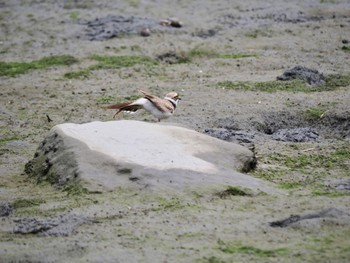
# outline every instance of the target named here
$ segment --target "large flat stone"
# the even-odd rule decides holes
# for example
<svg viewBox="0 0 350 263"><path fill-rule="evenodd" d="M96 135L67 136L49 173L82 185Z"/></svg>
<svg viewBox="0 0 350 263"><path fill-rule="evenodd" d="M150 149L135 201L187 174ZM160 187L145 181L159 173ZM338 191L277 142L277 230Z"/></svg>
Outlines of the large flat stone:
<svg viewBox="0 0 350 263"><path fill-rule="evenodd" d="M170 188L183 189L204 186L233 185L257 189L265 191L269 189L262 181L239 172L250 170L255 164L255 157L251 151L240 145L226 142L185 128L163 124L121 120L108 122L94 122L83 124L74 124L68 123L55 126L38 148L33 159L26 166L26 171L40 180L47 180L59 187L64 187L69 184L78 182L91 191L101 191L112 190L118 187L133 187L157 189L166 189Z"/></svg>

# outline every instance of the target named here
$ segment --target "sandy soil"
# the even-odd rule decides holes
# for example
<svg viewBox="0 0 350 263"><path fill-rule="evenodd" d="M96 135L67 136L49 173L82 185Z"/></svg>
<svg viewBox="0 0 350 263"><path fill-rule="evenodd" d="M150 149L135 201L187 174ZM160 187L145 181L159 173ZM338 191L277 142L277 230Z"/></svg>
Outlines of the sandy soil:
<svg viewBox="0 0 350 263"><path fill-rule="evenodd" d="M313 92L278 92L246 91L221 88L217 84L223 81L244 81L261 82L274 80L287 69L300 65L316 69L325 74L350 75L350 53L343 48L350 40L350 3L344 0L315 1L223 1L142 1L136 0L114 1L0 1L0 60L4 62L28 62L52 55L73 55L79 62L69 66L54 66L46 69L34 70L15 77L0 76L0 175L0 204L12 204L16 209L8 216L2 217L0 227L0 262L247 262L348 262L350 258L349 181L349 162L345 160L339 165L324 165L338 149L349 149L349 85L340 87L333 91ZM24 175L24 164L33 157L35 150L52 126L65 122L82 123L96 120L111 121L113 113L102 109L100 102L109 96L119 98L138 94L140 88L161 96L173 89L181 94L182 100L174 116L167 121L188 127L204 133L206 129L229 127L254 134L254 140L246 146L254 146L258 159L258 169L250 174L276 183L276 188L298 182L292 188L284 187L283 194L274 196L256 193L248 196L221 195L204 188L194 192L168 193L135 192L122 189L105 195L62 192L47 184L38 184ZM166 31L154 30L149 37L142 37L138 34L129 34L103 41L90 41L86 34L87 26L84 22L108 15L133 16L157 21L170 17L176 17L183 22L183 27ZM163 62L151 67L140 65L125 68L93 70L87 78L71 79L64 77L65 73L86 69L96 63L90 56L95 55L119 56L124 55L147 56L155 59L160 55L169 53L185 56L192 50L201 50L203 55L194 56L189 63L168 64ZM63 214L81 215L92 219L78 227L70 236L42 236L34 234L23 235L13 233L18 218L51 218ZM262 123L271 127L290 128L306 125L316 128L321 138L316 142L296 143L275 141L260 129ZM321 211L330 208L338 209L340 214L310 219L286 228L270 227L269 222L286 218L293 214L301 215ZM314 108L321 108L327 118L318 125L305 121L300 125L295 116ZM290 168L288 160L297 160L302 155L312 159L302 167ZM250 53L257 56L234 59L223 58L217 55ZM140 113L122 118L155 121L151 116ZM342 181L343 191L328 191L330 186ZM326 156L321 162L311 156Z"/></svg>

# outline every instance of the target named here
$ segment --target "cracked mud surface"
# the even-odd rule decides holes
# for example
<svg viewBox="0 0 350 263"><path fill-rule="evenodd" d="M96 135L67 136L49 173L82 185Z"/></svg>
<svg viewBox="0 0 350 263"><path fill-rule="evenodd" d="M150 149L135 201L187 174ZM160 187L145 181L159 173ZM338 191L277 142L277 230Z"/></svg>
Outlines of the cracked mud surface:
<svg viewBox="0 0 350 263"><path fill-rule="evenodd" d="M55 55L70 55L77 59L77 64L30 70L14 77L0 76L0 216L0 261L6 262L220 262L347 262L350 257L349 245L350 228L348 216L349 206L349 104L350 98L349 83L332 90L314 92L285 91L267 92L259 90L228 89L218 86L218 82L264 82L273 81L284 72L299 65L316 70L326 76L334 74L349 75L350 6L348 1L202 1L118 1L118 5L109 1L0 1L0 42L1 62L29 62ZM160 193L130 191L123 188L105 195L87 193L76 187L63 192L54 189L47 183L37 183L23 174L25 164L32 158L39 144L54 125L67 122L79 123L112 120L113 112L104 110L101 106L111 98L128 98L138 94L139 88L161 96L171 90L179 92L182 99L174 116L167 121L250 147L256 152L259 167L250 174L270 182L276 186L276 196L260 193L242 194L241 190L223 189L199 189L195 192L168 192ZM16 234L16 224L21 223L30 230L31 222L51 222L68 214L91 219L90 223L74 225L74 230L67 235ZM132 17L139 23L146 21L151 33L149 37L142 37L139 24L117 37L108 27L91 31L85 22L101 20L115 16ZM148 57L158 62L153 65L136 64L130 67L108 68L97 68L96 56L125 56ZM322 211L334 211L327 218L273 229L268 223L291 219L294 223L293 215L314 215ZM161 26L155 22L174 17L178 18L184 25L180 28ZM122 115L121 118L154 121L148 114ZM89 34L101 32L108 40L89 40ZM78 78L68 78L66 73L85 71L90 73ZM231 54L252 54L246 57L232 58Z"/></svg>

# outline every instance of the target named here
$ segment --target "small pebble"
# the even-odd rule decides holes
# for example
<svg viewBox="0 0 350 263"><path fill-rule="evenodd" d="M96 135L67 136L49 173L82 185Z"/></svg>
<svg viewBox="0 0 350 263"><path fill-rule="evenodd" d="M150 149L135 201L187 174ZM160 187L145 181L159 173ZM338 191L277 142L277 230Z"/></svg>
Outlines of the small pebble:
<svg viewBox="0 0 350 263"><path fill-rule="evenodd" d="M151 32L149 28L145 28L141 30L140 35L144 37L147 37L151 35Z"/></svg>

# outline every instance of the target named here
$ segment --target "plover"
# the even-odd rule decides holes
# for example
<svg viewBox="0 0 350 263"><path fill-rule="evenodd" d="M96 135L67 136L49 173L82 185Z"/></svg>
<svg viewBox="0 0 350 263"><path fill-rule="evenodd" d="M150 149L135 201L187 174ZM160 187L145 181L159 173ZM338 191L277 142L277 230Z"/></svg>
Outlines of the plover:
<svg viewBox="0 0 350 263"><path fill-rule="evenodd" d="M134 113L140 109L144 109L150 113L160 121L162 119L169 118L174 112L176 108L177 104L180 99L178 94L175 92L170 92L165 95L164 100L156 96L152 95L140 90L144 97L138 99L133 101L122 102L117 104L107 106L106 109L115 109L118 111L113 115L114 119L120 112Z"/></svg>

